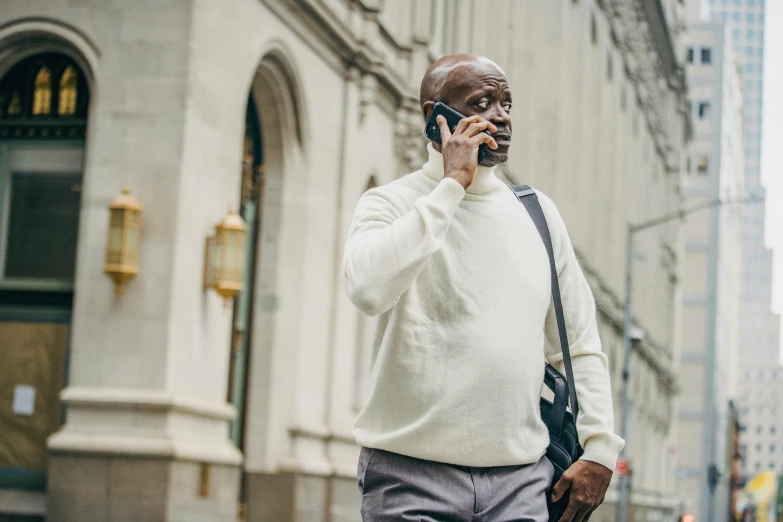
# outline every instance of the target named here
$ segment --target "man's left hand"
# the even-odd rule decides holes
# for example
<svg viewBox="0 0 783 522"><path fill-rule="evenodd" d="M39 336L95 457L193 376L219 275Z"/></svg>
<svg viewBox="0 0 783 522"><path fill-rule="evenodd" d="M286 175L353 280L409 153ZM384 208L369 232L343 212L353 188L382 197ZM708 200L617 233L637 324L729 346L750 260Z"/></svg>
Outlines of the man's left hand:
<svg viewBox="0 0 783 522"><path fill-rule="evenodd" d="M604 466L595 462L583 460L577 460L572 466L567 469L554 487L552 493L552 502L557 502L570 489L569 503L559 522L587 522L595 509L604 501L605 495L610 483L613 472Z"/></svg>

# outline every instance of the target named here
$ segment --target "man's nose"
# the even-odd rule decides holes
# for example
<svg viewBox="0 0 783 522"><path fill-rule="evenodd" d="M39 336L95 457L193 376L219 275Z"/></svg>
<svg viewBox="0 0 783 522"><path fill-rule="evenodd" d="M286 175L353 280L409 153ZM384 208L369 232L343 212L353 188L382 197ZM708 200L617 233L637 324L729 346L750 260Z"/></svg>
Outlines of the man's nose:
<svg viewBox="0 0 783 522"><path fill-rule="evenodd" d="M487 119L493 123L499 126L508 126L511 122L511 118L509 113L504 108L501 103L497 103L492 105L490 114L487 115Z"/></svg>

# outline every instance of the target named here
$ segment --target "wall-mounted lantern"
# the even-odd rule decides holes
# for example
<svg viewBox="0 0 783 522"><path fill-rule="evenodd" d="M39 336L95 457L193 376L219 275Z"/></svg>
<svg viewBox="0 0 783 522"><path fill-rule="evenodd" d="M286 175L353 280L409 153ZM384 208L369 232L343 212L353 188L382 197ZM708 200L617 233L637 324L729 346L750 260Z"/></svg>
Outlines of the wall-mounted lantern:
<svg viewBox="0 0 783 522"><path fill-rule="evenodd" d="M115 291L118 296L122 293L126 284L138 273L142 208L126 186L118 197L113 200L109 207L110 212L105 267L105 273L111 278L115 285Z"/></svg>
<svg viewBox="0 0 783 522"><path fill-rule="evenodd" d="M204 282L205 288L213 288L227 303L243 290L243 275L245 260L245 244L246 228L244 220L237 214L230 211L215 228L215 233L207 238Z"/></svg>

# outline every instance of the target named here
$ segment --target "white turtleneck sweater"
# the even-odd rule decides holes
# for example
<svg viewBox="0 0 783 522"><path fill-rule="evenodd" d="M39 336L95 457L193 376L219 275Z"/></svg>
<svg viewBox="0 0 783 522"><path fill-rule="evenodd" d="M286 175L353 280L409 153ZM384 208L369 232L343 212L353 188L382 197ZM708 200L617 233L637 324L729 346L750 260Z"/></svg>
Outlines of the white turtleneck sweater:
<svg viewBox="0 0 783 522"><path fill-rule="evenodd" d="M369 398L355 421L354 434L360 445L424 459L467 466L517 465L536 462L547 450L548 432L540 417L539 403L546 360L564 372L550 285L550 267L544 245L526 209L492 169L480 167L466 192L456 180L444 178L442 155L429 146L429 160L422 169L364 194L355 210L344 253L344 275L349 298L365 315L380 316L372 352ZM609 376L597 329L594 298L576 259L562 219L551 199L537 192L552 236L580 408L577 427L585 458L613 469L623 442L613 431L613 412Z"/></svg>

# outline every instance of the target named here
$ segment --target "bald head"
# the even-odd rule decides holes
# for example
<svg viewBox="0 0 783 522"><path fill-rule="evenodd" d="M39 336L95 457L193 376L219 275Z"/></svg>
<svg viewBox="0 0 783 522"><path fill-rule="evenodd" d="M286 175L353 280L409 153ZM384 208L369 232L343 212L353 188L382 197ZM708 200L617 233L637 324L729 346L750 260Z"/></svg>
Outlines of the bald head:
<svg viewBox="0 0 783 522"><path fill-rule="evenodd" d="M500 67L488 58L466 54L456 54L443 57L430 66L422 81L420 91L420 103L425 121L429 118L436 103L441 101L466 117L478 116L493 123L498 130L492 134L498 145L498 149L488 149L480 165L491 166L507 161L511 135L511 90L506 75Z"/></svg>
<svg viewBox="0 0 783 522"><path fill-rule="evenodd" d="M506 76L500 67L488 58L469 54L454 54L442 57L431 65L425 74L420 87L420 106L425 112L425 103L429 101L435 102L442 101L448 104L444 97L448 96L448 91L459 85L469 82L477 76L487 72L502 76L505 80Z"/></svg>

